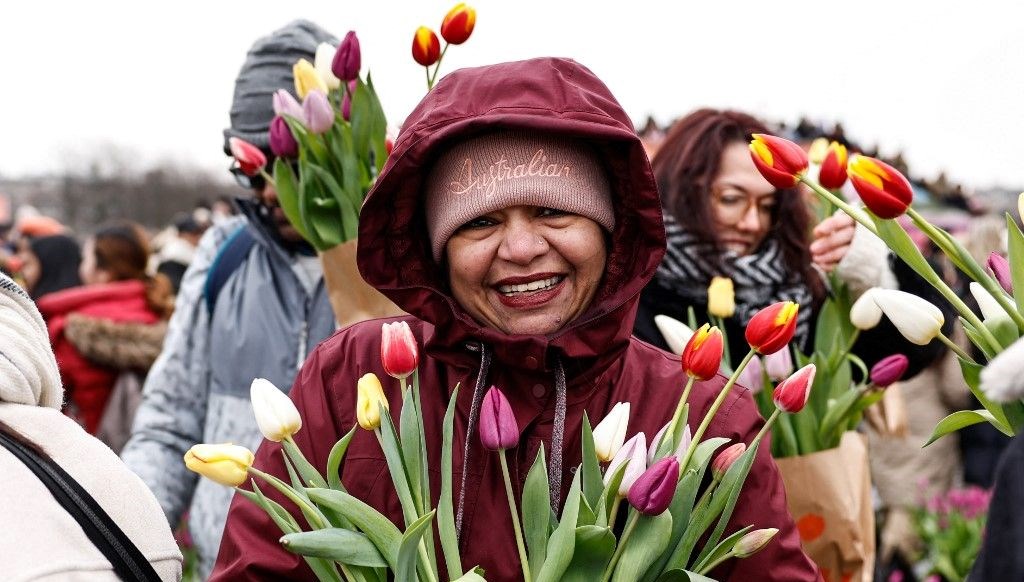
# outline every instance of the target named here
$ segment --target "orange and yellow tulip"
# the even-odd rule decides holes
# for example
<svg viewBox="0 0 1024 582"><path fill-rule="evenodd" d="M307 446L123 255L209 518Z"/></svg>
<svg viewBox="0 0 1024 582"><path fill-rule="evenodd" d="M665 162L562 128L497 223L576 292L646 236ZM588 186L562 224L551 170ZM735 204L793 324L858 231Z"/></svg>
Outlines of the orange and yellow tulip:
<svg viewBox="0 0 1024 582"><path fill-rule="evenodd" d="M749 345L759 353L766 355L771 354L785 347L791 340L795 333L799 305L790 301L776 303L762 309L755 314L747 325L745 333L745 337Z"/></svg>
<svg viewBox="0 0 1024 582"><path fill-rule="evenodd" d="M904 213L912 202L913 190L908 180L898 171L880 160L861 155L854 155L850 160L848 166L849 177L865 206L879 218L888 219L894 218Z"/></svg>
<svg viewBox="0 0 1024 582"><path fill-rule="evenodd" d="M846 147L838 142L832 141L828 146L820 168L818 181L825 189L835 190L841 188L847 179L847 169L848 155Z"/></svg>
<svg viewBox="0 0 1024 582"><path fill-rule="evenodd" d="M752 160L759 171L767 181L777 188L791 188L798 182L799 176L806 172L809 163L807 155L802 148L793 142L775 136L764 134L754 134L749 146Z"/></svg>
<svg viewBox="0 0 1024 582"><path fill-rule="evenodd" d="M424 67L428 67L436 63L440 57L440 42L435 33L429 28L425 26L421 26L415 31L412 47L412 55L415 61Z"/></svg>
<svg viewBox="0 0 1024 582"><path fill-rule="evenodd" d="M718 372L724 349L724 343L721 331L717 328L705 324L690 337L681 357L683 371L689 376L702 381L706 380L712 377Z"/></svg>
<svg viewBox="0 0 1024 582"><path fill-rule="evenodd" d="M448 12L443 21L440 29L442 37L450 44L456 45L464 43L471 35L475 26L476 10L464 3L459 3Z"/></svg>

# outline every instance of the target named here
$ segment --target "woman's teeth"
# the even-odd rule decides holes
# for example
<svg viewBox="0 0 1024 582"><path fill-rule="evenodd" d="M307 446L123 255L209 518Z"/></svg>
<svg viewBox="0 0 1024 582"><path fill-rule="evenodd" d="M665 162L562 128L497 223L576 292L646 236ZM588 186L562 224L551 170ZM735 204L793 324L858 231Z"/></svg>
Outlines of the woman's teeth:
<svg viewBox="0 0 1024 582"><path fill-rule="evenodd" d="M542 290L545 290L554 286L561 281L562 277L558 276L554 276L549 278L535 281L529 283L510 285L502 285L498 286L498 290L502 293L508 295L519 293Z"/></svg>

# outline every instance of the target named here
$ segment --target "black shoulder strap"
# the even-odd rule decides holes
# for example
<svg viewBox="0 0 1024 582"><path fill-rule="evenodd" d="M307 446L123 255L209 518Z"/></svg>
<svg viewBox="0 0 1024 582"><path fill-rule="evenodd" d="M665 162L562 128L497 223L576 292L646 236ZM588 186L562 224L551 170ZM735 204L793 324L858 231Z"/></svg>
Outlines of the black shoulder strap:
<svg viewBox="0 0 1024 582"><path fill-rule="evenodd" d="M237 268L245 259L257 240L247 227L243 225L229 236L227 240L223 243L214 259L207 277L203 291L208 315L212 315L220 291Z"/></svg>
<svg viewBox="0 0 1024 582"><path fill-rule="evenodd" d="M27 466L42 482L56 499L80 525L87 536L111 563L116 574L124 581L160 582L159 576L141 552L85 489L52 460L41 456L4 432L0 430L0 443Z"/></svg>

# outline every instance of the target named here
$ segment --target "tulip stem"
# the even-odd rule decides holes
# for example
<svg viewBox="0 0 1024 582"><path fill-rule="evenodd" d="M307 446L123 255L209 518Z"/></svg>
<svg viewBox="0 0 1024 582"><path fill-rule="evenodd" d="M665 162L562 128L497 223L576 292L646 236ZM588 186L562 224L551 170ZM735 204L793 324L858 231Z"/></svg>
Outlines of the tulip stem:
<svg viewBox="0 0 1024 582"><path fill-rule="evenodd" d="M451 44L446 41L445 45L439 57L434 70L433 76L430 76L428 68L428 84L431 89L436 81L439 70L444 57L450 45Z"/></svg>
<svg viewBox="0 0 1024 582"><path fill-rule="evenodd" d="M615 551L602 577L601 582L607 582L611 577L617 563L629 538L636 526L639 520L640 512L634 512L630 517L626 525L621 538L618 543Z"/></svg>
<svg viewBox="0 0 1024 582"><path fill-rule="evenodd" d="M609 513L608 522L609 527L614 528L615 523L617 520L617 515L620 504L623 498L616 494L612 503L611 509Z"/></svg>
<svg viewBox="0 0 1024 582"><path fill-rule="evenodd" d="M674 450L679 444L674 441L674 436L677 428L680 421L687 422L688 419L683 419L683 413L687 403L690 392L695 381L695 377L689 375L687 383L679 400L668 428L662 437L662 443L667 437L672 446L667 450ZM661 443L655 443L655 451L661 450Z"/></svg>
<svg viewBox="0 0 1024 582"><path fill-rule="evenodd" d="M770 417L766 421L751 443L751 447L760 442L766 434L767 432L777 419L782 411L776 407L776 408Z"/></svg>
<svg viewBox="0 0 1024 582"><path fill-rule="evenodd" d="M528 560L525 549L521 530L519 524L519 513L516 505L506 458L506 453L505 449L500 449L498 453L506 491L511 516L524 579L527 582L531 582L531 577Z"/></svg>
<svg viewBox="0 0 1024 582"><path fill-rule="evenodd" d="M684 475L688 465L695 452L696 448L711 422L733 387L742 371L750 361L756 355L756 350L751 349L733 372L706 414L692 437L691 443L687 449L686 455L682 461L680 474Z"/></svg>
<svg viewBox="0 0 1024 582"><path fill-rule="evenodd" d="M936 337L963 360L969 363L976 364L975 360L958 345L940 331Z"/></svg>
<svg viewBox="0 0 1024 582"><path fill-rule="evenodd" d="M251 466L248 471L253 474L260 477L280 492L286 497L302 509L304 514L310 521L310 526L316 529L325 529L327 525L319 510L309 504L303 497L299 495L289 486L281 480L274 476L261 471Z"/></svg>
<svg viewBox="0 0 1024 582"><path fill-rule="evenodd" d="M877 226L868 218L848 203L842 200L816 182L802 174L798 176L799 180L805 184L827 201L841 209L852 218L877 236L878 234Z"/></svg>
<svg viewBox="0 0 1024 582"><path fill-rule="evenodd" d="M720 564L731 558L735 557L735 554L731 551L718 558L705 566L699 571L696 573L703 576L709 572Z"/></svg>

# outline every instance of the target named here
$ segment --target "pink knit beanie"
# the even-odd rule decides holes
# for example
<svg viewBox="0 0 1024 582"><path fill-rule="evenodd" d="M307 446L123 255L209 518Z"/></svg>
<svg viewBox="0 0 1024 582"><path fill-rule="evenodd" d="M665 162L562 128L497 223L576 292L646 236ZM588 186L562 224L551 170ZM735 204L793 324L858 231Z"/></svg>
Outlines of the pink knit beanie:
<svg viewBox="0 0 1024 582"><path fill-rule="evenodd" d="M459 143L444 153L436 162L425 184L426 196L426 216L434 260L440 262L447 241L460 226L473 219L502 208L520 205L540 206L571 212L592 219L609 232L613 231L615 222L609 182L596 153L580 141L532 132L505 130L472 138Z"/></svg>

